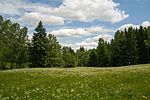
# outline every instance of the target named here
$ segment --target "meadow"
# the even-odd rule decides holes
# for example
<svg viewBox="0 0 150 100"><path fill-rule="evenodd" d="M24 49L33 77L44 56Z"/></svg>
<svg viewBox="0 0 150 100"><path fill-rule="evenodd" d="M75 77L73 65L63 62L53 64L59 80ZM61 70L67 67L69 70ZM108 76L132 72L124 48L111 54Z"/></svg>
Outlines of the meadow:
<svg viewBox="0 0 150 100"><path fill-rule="evenodd" d="M0 100L130 100L150 100L150 64L147 64L143 65L137 65L131 66L117 67L111 68L113 67L105 68L82 67L68 68L33 68L17 69L0 71Z"/></svg>

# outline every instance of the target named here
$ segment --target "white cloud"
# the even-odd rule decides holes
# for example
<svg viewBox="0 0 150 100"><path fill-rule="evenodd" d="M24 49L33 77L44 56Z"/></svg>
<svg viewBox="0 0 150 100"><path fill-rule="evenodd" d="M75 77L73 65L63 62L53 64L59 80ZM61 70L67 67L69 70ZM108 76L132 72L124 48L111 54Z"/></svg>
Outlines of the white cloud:
<svg viewBox="0 0 150 100"><path fill-rule="evenodd" d="M17 20L19 21L32 26L38 25L36 24L41 20L44 24L49 25L63 25L64 23L64 19L63 18L50 15L38 13L39 12L29 12L31 13L26 13Z"/></svg>
<svg viewBox="0 0 150 100"><path fill-rule="evenodd" d="M98 26L94 27L86 28L78 28L74 29L76 28L72 29L74 28L70 29L69 28L67 29L61 29L50 32L49 33L53 34L58 37L74 37L85 36L89 36L93 33L107 33L114 32L114 30L108 29Z"/></svg>
<svg viewBox="0 0 150 100"><path fill-rule="evenodd" d="M113 36L109 34L100 34L100 35L93 37L85 39L84 41L73 44L69 43L68 44L66 43L64 44L62 43L63 46L69 46L73 48L75 50L76 50L81 47L83 47L87 49L92 49L97 47L98 46L98 42L99 38L103 38L105 41L110 42L111 40L112 38L113 40Z"/></svg>
<svg viewBox="0 0 150 100"><path fill-rule="evenodd" d="M106 29L102 27L98 26L96 27L92 27L86 30L92 33L97 33L97 32L101 33L105 33L114 32L114 30L110 29Z"/></svg>
<svg viewBox="0 0 150 100"><path fill-rule="evenodd" d="M63 0L62 5L59 5L61 6L55 8L50 6L46 4L32 3L25 0L0 0L0 14L5 15L7 15L13 18L13 20L21 22L23 24L33 26L37 25L37 22L39 22L39 20L42 20L44 24L49 25L62 25L64 24L64 20L66 20L69 22L76 20L84 22L91 22L95 20L97 20L104 21L114 23L121 21L129 16L129 15L119 9L119 4L115 2L113 1L115 0ZM98 40L100 37L107 41L111 41L112 36L107 33L115 32L113 31L115 30L108 29L98 26L94 27L86 28L59 29L51 32L50 33L54 34L58 37L68 37L89 36L93 33L101 33L100 35L86 39L87 40L78 43L72 44L66 44L74 48L79 48L77 47L84 46L88 49L93 48L97 46ZM148 22L142 24L148 25ZM17 15L17 18L13 17Z"/></svg>
<svg viewBox="0 0 150 100"><path fill-rule="evenodd" d="M134 28L138 27L138 25L130 24L125 24L123 25L116 30L118 30L125 31L123 30L130 28L128 27L133 27Z"/></svg>
<svg viewBox="0 0 150 100"><path fill-rule="evenodd" d="M87 36L92 36L90 35L94 33L98 33L100 34L94 37L91 37L86 39L81 42L79 42L72 44L71 39L70 42L64 43L66 42L60 44L64 46L69 46L76 50L77 49L81 47L86 47L84 48L89 49L95 48L97 47L99 38L103 38L105 41L110 42L113 37L113 36L108 33L110 33L114 32L114 30L101 27L102 26L97 26L95 27L85 28L69 29L70 28L66 29L61 29L50 32L49 33L53 34L58 37L72 37Z"/></svg>
<svg viewBox="0 0 150 100"><path fill-rule="evenodd" d="M87 22L92 21L97 19L98 20L105 21L113 23L118 22L128 17L129 16L127 13L126 15L124 11L119 10L118 6L120 5L112 0L64 0L62 4L58 7L54 8L47 5L35 3L27 2L20 0L1 0L0 3L0 9L4 9L0 11L0 13L12 16L13 15L21 15L26 12L34 12L41 13L49 15L49 14L57 17L61 17L67 20L77 20Z"/></svg>
<svg viewBox="0 0 150 100"><path fill-rule="evenodd" d="M15 0L1 0L0 3L0 10L1 8L0 13L6 15L12 15L10 16L17 15L21 15L21 13L19 9L20 1L18 0L16 3Z"/></svg>
<svg viewBox="0 0 150 100"><path fill-rule="evenodd" d="M122 31L129 28L129 27L138 28L142 25L143 27L147 27L150 26L150 22L148 21L144 21L144 23L143 21L141 25L129 24L125 24L118 28L117 30L121 30Z"/></svg>
<svg viewBox="0 0 150 100"><path fill-rule="evenodd" d="M63 4L57 8L54 8L40 9L40 11L45 13L46 12L52 13L56 15L56 16L60 16L65 18L67 19L74 20L78 20L86 22L92 21L96 19L98 20L105 21L109 22L114 23L118 22L128 17L129 16L127 13L126 15L124 11L119 10L118 6L120 5L112 0L64 0Z"/></svg>
<svg viewBox="0 0 150 100"><path fill-rule="evenodd" d="M46 13L40 13L40 12L36 10L42 8L46 8L49 6L42 4L36 3L26 2L22 0L1 0L0 3L0 14L10 16L11 19L15 22L21 22L21 23L26 25L33 26L37 25L37 24L40 20L44 22L44 24L49 25L63 25L64 23L64 18L56 16ZM14 16L20 16L16 18Z"/></svg>
<svg viewBox="0 0 150 100"><path fill-rule="evenodd" d="M71 37L76 36L74 37L79 36L86 36L90 34L89 32L84 29L80 28L76 28L78 29L61 29L54 31L53 31L49 33L53 34L58 37Z"/></svg>
<svg viewBox="0 0 150 100"><path fill-rule="evenodd" d="M148 21L144 21L141 25L144 27L146 27L150 26L150 22Z"/></svg>

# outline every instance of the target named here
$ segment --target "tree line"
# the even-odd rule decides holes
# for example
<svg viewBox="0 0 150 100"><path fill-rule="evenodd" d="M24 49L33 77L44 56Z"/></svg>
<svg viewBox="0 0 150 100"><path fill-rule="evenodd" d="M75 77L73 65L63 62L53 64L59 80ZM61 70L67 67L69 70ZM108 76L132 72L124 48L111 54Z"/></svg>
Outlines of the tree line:
<svg viewBox="0 0 150 100"><path fill-rule="evenodd" d="M0 18L0 69L11 69L15 68L34 67L73 67L77 66L94 67L103 67L132 65L139 64L143 64L150 63L150 26L146 28L142 26L136 29L131 27L122 31L117 31L115 34L114 39L112 39L110 43L105 41L101 38L99 39L97 48L89 50L87 50L83 47L81 47L75 51L70 47L62 47L57 40L55 36L51 34L47 34L45 29L41 21L39 23L35 29L33 36L31 40L29 40L27 35L28 31L27 27L22 27L17 23L13 23L9 20L4 19L1 15Z"/></svg>

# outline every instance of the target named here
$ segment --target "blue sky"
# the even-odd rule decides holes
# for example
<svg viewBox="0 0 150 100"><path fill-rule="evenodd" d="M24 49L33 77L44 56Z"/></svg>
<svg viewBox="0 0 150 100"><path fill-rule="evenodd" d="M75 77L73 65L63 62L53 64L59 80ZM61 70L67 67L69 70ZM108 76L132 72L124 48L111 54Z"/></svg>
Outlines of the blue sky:
<svg viewBox="0 0 150 100"><path fill-rule="evenodd" d="M144 25L142 26L146 27L150 25L150 13L149 9L150 9L149 3L150 5L150 0L0 0L0 15L4 16L6 18L10 19L14 22L18 22L19 23L23 26L27 26L29 31L28 34L31 39L35 27L40 20L43 21L43 22L48 34L54 34L58 39L61 45L66 46L70 46L75 49L79 48L79 47L83 46L88 49L91 49L96 47L99 38L103 38L105 40L109 42L113 37L116 30L122 30L131 26L135 27L139 27L139 25Z"/></svg>

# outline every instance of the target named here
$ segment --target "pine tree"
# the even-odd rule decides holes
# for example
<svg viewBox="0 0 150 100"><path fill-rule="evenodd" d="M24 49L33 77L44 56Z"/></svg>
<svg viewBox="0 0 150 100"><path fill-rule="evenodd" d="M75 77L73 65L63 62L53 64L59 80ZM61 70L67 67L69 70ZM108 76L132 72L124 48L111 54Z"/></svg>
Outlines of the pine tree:
<svg viewBox="0 0 150 100"><path fill-rule="evenodd" d="M45 62L45 58L47 49L46 45L47 47L47 34L45 29L41 21L40 21L38 25L35 29L35 32L34 32L32 41L30 49L30 60L31 64L30 67L44 67L46 66Z"/></svg>

